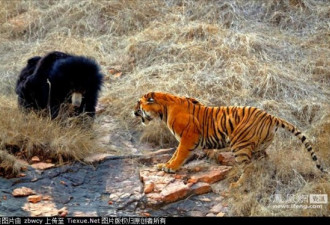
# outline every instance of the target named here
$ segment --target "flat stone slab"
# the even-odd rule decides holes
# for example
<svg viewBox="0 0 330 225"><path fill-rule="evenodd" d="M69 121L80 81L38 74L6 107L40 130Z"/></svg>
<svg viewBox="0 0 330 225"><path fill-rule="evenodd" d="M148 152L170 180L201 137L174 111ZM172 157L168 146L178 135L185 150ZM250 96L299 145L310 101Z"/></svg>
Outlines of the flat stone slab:
<svg viewBox="0 0 330 225"><path fill-rule="evenodd" d="M37 162L39 163L35 163L30 166L33 167L35 169L41 170L45 170L51 168L52 168L56 165L52 163Z"/></svg>
<svg viewBox="0 0 330 225"><path fill-rule="evenodd" d="M20 187L22 188L17 188L13 190L12 195L15 197L22 197L31 195L35 194L35 190L34 192L32 189L25 187Z"/></svg>
<svg viewBox="0 0 330 225"><path fill-rule="evenodd" d="M175 174L169 174L162 171L159 171L153 168L140 169L140 178L144 185L144 193L146 197L146 205L150 207L163 205L187 198L188 196L204 194L212 191L211 184L219 181L225 178L226 175L231 168L230 166L217 166L207 167L201 162L200 164L188 165L180 170Z"/></svg>

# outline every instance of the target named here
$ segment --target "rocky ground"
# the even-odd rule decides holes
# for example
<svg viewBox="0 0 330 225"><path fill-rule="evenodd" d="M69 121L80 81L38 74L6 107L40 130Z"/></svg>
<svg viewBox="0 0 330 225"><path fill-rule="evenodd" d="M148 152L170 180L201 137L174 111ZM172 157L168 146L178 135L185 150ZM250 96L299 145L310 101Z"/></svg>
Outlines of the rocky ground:
<svg viewBox="0 0 330 225"><path fill-rule="evenodd" d="M229 210L221 193L225 192L228 185L223 180L233 164L234 158L230 152L222 152L218 154L209 154L214 160L207 160L205 152L201 151L195 153L189 162L184 165L175 175L155 170L154 165L169 160L175 149L163 149L156 151L150 151L151 146L134 145L134 141L120 134L107 132L117 122L105 116L101 122L101 128L107 136L100 137L100 141L107 153L100 153L92 155L83 161L59 166L48 162L41 162L37 156L31 158L32 163L25 172L17 178L7 179L0 177L0 216L225 216ZM150 149L144 154L140 149ZM118 155L117 149L122 152L122 156ZM115 144L110 140L116 140Z"/></svg>
<svg viewBox="0 0 330 225"><path fill-rule="evenodd" d="M106 154L96 155L86 160L88 163L76 163L50 168L43 168L37 163L29 168L21 177L10 179L0 178L0 216L132 216L225 216L229 208L223 202L224 197L213 191L213 185L219 184L231 167L221 165L202 159L194 160L188 163L177 174L167 174L161 171L156 171L152 165L158 162L166 160L171 156L170 150L162 150L155 154L145 157L119 157Z"/></svg>

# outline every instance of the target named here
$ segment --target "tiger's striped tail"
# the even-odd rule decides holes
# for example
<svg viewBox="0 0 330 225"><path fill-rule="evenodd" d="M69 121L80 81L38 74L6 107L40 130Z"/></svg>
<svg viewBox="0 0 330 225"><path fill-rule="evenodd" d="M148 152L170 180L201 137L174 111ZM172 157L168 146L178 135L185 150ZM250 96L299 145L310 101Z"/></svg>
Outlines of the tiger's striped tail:
<svg viewBox="0 0 330 225"><path fill-rule="evenodd" d="M275 118L277 127L281 127L284 128L292 133L301 140L307 150L311 155L311 157L316 164L316 167L322 172L327 173L327 171L325 171L318 160L318 159L310 143L306 138L305 136L300 130L290 123L278 118Z"/></svg>

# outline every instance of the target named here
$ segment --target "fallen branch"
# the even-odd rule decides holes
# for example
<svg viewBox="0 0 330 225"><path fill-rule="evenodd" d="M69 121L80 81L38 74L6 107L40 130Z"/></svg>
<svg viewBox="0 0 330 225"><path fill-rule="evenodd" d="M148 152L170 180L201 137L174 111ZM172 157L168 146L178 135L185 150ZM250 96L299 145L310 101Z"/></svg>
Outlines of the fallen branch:
<svg viewBox="0 0 330 225"><path fill-rule="evenodd" d="M120 155L102 154L96 154L88 157L83 160L87 163L91 163L100 162L106 160L128 159L132 159L137 158L143 159L153 157L157 155L168 154L173 153L175 150L175 148L171 148L167 149L161 149L147 154L139 155Z"/></svg>

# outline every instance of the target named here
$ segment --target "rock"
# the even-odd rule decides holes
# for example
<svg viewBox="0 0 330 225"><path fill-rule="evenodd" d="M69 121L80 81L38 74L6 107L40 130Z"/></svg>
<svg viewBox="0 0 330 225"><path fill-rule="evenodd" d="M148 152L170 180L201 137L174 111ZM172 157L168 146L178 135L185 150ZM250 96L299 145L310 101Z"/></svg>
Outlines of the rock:
<svg viewBox="0 0 330 225"><path fill-rule="evenodd" d="M183 176L178 174L177 174L173 177L176 179L182 179Z"/></svg>
<svg viewBox="0 0 330 225"><path fill-rule="evenodd" d="M31 159L32 164L33 163L37 163L41 161L40 160L38 156L33 156Z"/></svg>
<svg viewBox="0 0 330 225"><path fill-rule="evenodd" d="M217 216L213 213L210 213L206 214L206 217L213 217Z"/></svg>
<svg viewBox="0 0 330 225"><path fill-rule="evenodd" d="M226 174L231 167L223 166L210 167L209 165L202 162L193 162L183 168L175 174L160 173L160 172L154 169L147 168L140 170L140 178L144 185L144 193L146 197L146 202L148 206L161 205L170 203L189 197L187 196L204 194L213 191L210 184L218 181L224 178ZM204 168L199 170L201 172L196 173L194 168Z"/></svg>
<svg viewBox="0 0 330 225"><path fill-rule="evenodd" d="M235 164L235 158L233 153L231 152L220 152L221 153L218 153L216 161L217 160L221 165L232 166Z"/></svg>
<svg viewBox="0 0 330 225"><path fill-rule="evenodd" d="M35 203L40 202L42 200L42 196L40 195L31 195L29 196L28 196L27 200L29 201L27 202Z"/></svg>
<svg viewBox="0 0 330 225"><path fill-rule="evenodd" d="M122 184L125 186L131 186L132 185L132 181L126 180L127 181L123 181Z"/></svg>
<svg viewBox="0 0 330 225"><path fill-rule="evenodd" d="M210 202L213 201L209 198L203 197L199 199L201 200L200 201L206 202Z"/></svg>
<svg viewBox="0 0 330 225"><path fill-rule="evenodd" d="M47 195L44 195L42 198L43 201L49 201L53 200L51 196Z"/></svg>
<svg viewBox="0 0 330 225"><path fill-rule="evenodd" d="M123 72L119 70L114 68L110 68L109 70L108 68L108 72L112 75L113 75L114 78L118 78L121 77Z"/></svg>
<svg viewBox="0 0 330 225"><path fill-rule="evenodd" d="M223 208L223 204L221 203L214 205L210 210L211 213L217 213L221 212L221 211Z"/></svg>
<svg viewBox="0 0 330 225"><path fill-rule="evenodd" d="M202 170L202 168L198 166L193 169L195 170L193 171L198 172Z"/></svg>
<svg viewBox="0 0 330 225"><path fill-rule="evenodd" d="M161 194L163 197L163 202L168 203L176 201L185 197L188 193L189 189L187 185L180 181L169 184L165 189L162 190Z"/></svg>
<svg viewBox="0 0 330 225"><path fill-rule="evenodd" d="M30 216L56 216L58 215L58 211L55 204L54 203L50 201L44 202L40 201L42 202L32 203L25 203L23 207L22 208L24 211L29 212Z"/></svg>
<svg viewBox="0 0 330 225"><path fill-rule="evenodd" d="M150 217L151 216L150 213L146 212L142 212L141 215L144 217Z"/></svg>
<svg viewBox="0 0 330 225"><path fill-rule="evenodd" d="M164 185L161 184L167 184L175 181L175 178L171 176L173 175L167 174L162 175L164 176L159 176L157 175L159 171L155 170L146 169L144 170L140 170L140 179L144 184L152 182L155 184L155 189L156 191L159 187L160 191Z"/></svg>
<svg viewBox="0 0 330 225"><path fill-rule="evenodd" d="M152 192L146 195L147 197L147 204L150 205L158 205L162 203L163 203L163 196L159 193Z"/></svg>
<svg viewBox="0 0 330 225"><path fill-rule="evenodd" d="M145 194L151 193L154 189L155 185L152 181L151 183L147 183L145 186L144 191Z"/></svg>
<svg viewBox="0 0 330 225"><path fill-rule="evenodd" d="M67 216L68 212L67 208L65 207L62 208L58 210L58 214L60 217L64 217Z"/></svg>
<svg viewBox="0 0 330 225"><path fill-rule="evenodd" d="M204 194L210 192L212 190L210 184L202 182L199 182L191 186L190 190L195 194L199 195L200 194Z"/></svg>
<svg viewBox="0 0 330 225"><path fill-rule="evenodd" d="M109 199L113 201L117 201L119 198L120 197L116 194L112 194L114 193L110 194Z"/></svg>
<svg viewBox="0 0 330 225"><path fill-rule="evenodd" d="M18 188L13 190L12 195L15 197L22 197L31 195L36 194L35 191L32 190L32 189L25 187L21 187L23 188Z"/></svg>
<svg viewBox="0 0 330 225"><path fill-rule="evenodd" d="M131 193L125 193L119 197L122 199L124 199L130 197Z"/></svg>
<svg viewBox="0 0 330 225"><path fill-rule="evenodd" d="M219 166L221 167L217 167L205 172L200 172L192 176L191 179L196 179L199 181L200 181L212 184L225 178L225 176L231 168L232 167L226 166Z"/></svg>
<svg viewBox="0 0 330 225"><path fill-rule="evenodd" d="M195 211L190 211L188 214L188 216L195 217L203 217L205 214L204 213L200 211L197 211L193 210Z"/></svg>
<svg viewBox="0 0 330 225"><path fill-rule="evenodd" d="M198 182L199 181L195 178L191 178L186 182L194 184Z"/></svg>
<svg viewBox="0 0 330 225"><path fill-rule="evenodd" d="M160 171L155 175L160 176L164 176L165 174L165 172L164 171Z"/></svg>
<svg viewBox="0 0 330 225"><path fill-rule="evenodd" d="M135 193L130 196L130 200L128 201L138 201L145 195L141 193Z"/></svg>
<svg viewBox="0 0 330 225"><path fill-rule="evenodd" d="M60 214L58 215L61 217L66 217L68 213L68 211L65 211Z"/></svg>
<svg viewBox="0 0 330 225"><path fill-rule="evenodd" d="M55 166L56 165L52 163L48 163L41 162L33 164L30 166L33 167L35 169L41 170L45 170L51 168Z"/></svg>
<svg viewBox="0 0 330 225"><path fill-rule="evenodd" d="M225 198L223 196L219 196L215 198L215 201L219 201L219 202L223 200Z"/></svg>
<svg viewBox="0 0 330 225"><path fill-rule="evenodd" d="M220 212L215 216L219 217L223 217L225 214L226 213Z"/></svg>

